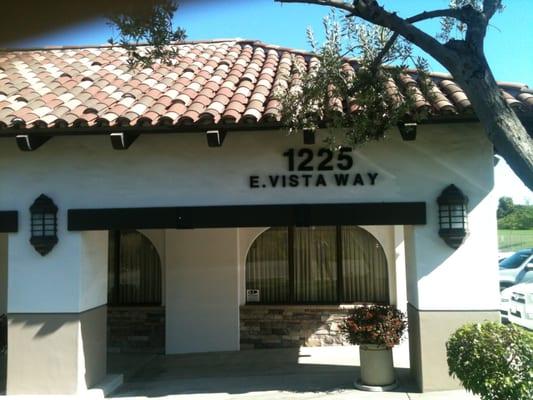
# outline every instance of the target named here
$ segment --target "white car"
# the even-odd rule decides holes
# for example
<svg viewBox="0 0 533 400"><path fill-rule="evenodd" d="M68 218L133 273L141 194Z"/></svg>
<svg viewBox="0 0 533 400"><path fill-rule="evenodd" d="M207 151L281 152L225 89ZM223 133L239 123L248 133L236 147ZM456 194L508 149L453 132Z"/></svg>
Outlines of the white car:
<svg viewBox="0 0 533 400"><path fill-rule="evenodd" d="M508 317L509 311L510 301L512 293L514 286L511 286L501 291L500 296L500 310L501 322L504 323L508 323L509 321Z"/></svg>
<svg viewBox="0 0 533 400"><path fill-rule="evenodd" d="M533 282L522 283L505 290L511 290L510 300L508 302L509 307L507 319L508 317L509 322L522 326L533 331Z"/></svg>
<svg viewBox="0 0 533 400"><path fill-rule="evenodd" d="M533 249L524 249L519 251L518 251L511 256L499 262L499 269L500 291L504 289L519 283L522 281L526 280L524 276L527 271L527 275L533 275L533 269L528 271L528 267L533 261Z"/></svg>

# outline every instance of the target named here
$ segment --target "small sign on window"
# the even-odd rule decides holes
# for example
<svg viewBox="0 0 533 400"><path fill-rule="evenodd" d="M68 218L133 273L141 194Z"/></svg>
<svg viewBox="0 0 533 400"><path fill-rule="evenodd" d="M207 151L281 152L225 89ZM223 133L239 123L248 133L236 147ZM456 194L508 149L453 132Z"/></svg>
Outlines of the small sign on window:
<svg viewBox="0 0 533 400"><path fill-rule="evenodd" d="M247 303L254 303L260 302L260 290L258 289L247 289L246 292L246 299Z"/></svg>

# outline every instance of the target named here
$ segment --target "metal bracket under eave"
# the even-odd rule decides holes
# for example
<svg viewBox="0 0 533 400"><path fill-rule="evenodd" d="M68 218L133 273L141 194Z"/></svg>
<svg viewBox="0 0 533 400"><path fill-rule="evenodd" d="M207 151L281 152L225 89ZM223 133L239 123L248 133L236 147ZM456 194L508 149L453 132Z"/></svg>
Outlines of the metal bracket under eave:
<svg viewBox="0 0 533 400"><path fill-rule="evenodd" d="M303 131L303 138L304 144L308 145L312 145L316 143L316 140L315 129L309 128L304 128Z"/></svg>
<svg viewBox="0 0 533 400"><path fill-rule="evenodd" d="M415 122L400 122L399 121L398 126L401 136L404 141L412 141L416 140L417 130L417 123Z"/></svg>
<svg viewBox="0 0 533 400"><path fill-rule="evenodd" d="M33 151L37 149L41 146L51 138L50 136L32 136L28 134L19 134L21 135L16 135L16 139L17 145L21 151Z"/></svg>
<svg viewBox="0 0 533 400"><path fill-rule="evenodd" d="M207 142L209 147L221 147L223 143L227 133L227 131L222 129L218 129L220 130L211 130L206 132Z"/></svg>
<svg viewBox="0 0 533 400"><path fill-rule="evenodd" d="M118 150L124 150L128 149L131 145L140 135L131 133L119 132L111 133L110 136L113 149Z"/></svg>

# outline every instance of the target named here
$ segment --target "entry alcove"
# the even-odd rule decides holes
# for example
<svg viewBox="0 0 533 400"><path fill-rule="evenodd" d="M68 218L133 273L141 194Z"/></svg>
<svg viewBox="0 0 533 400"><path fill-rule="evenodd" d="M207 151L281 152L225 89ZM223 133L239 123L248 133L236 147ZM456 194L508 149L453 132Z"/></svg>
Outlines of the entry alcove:
<svg viewBox="0 0 533 400"><path fill-rule="evenodd" d="M279 227L267 229L254 240L248 252L245 263L246 289L247 296L245 304L240 307L240 332L241 348L320 346L345 344L338 327L348 310L356 304L367 303L390 304L389 271L386 253L381 243L369 231L357 226L312 226L308 227Z"/></svg>
<svg viewBox="0 0 533 400"><path fill-rule="evenodd" d="M155 245L145 234L135 230L109 231L108 305L107 336L108 352L133 353L165 353L165 309L162 299L162 283L163 279L161 258Z"/></svg>

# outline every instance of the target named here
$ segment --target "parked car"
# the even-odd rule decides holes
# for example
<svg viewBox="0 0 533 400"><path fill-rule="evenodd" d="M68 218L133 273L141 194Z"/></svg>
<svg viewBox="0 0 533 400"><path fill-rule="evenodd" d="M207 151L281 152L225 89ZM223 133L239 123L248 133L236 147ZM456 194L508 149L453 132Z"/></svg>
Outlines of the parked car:
<svg viewBox="0 0 533 400"><path fill-rule="evenodd" d="M533 331L533 282L529 282L527 283L521 283L508 289L512 289L509 304L508 318L509 322L519 325Z"/></svg>
<svg viewBox="0 0 533 400"><path fill-rule="evenodd" d="M498 255L498 261L499 263L504 260L506 259L515 253L516 252L499 252Z"/></svg>
<svg viewBox="0 0 533 400"><path fill-rule="evenodd" d="M533 249L525 249L518 251L509 257L499 262L499 271L500 291L504 290L504 289L519 283L521 277L523 278L524 271L529 262L533 262Z"/></svg>

